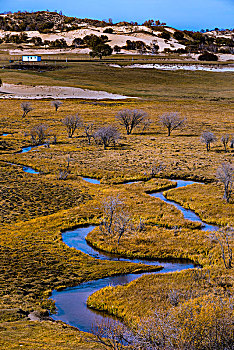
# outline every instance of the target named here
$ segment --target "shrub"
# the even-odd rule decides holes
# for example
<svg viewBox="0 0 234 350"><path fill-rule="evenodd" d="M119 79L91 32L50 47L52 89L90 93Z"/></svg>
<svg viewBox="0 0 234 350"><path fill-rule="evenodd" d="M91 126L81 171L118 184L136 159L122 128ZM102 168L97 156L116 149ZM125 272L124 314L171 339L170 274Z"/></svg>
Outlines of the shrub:
<svg viewBox="0 0 234 350"><path fill-rule="evenodd" d="M170 33L166 31L164 31L158 35L160 36L158 37L168 40L170 39Z"/></svg>
<svg viewBox="0 0 234 350"><path fill-rule="evenodd" d="M179 40L183 40L184 38L184 33L179 31L175 31L173 35L174 38L179 41Z"/></svg>
<svg viewBox="0 0 234 350"><path fill-rule="evenodd" d="M112 34L113 33L113 29L111 28L106 28L103 32L103 33L107 33Z"/></svg>
<svg viewBox="0 0 234 350"><path fill-rule="evenodd" d="M198 60L203 61L218 61L218 56L214 54L209 52L205 52L205 53L199 56L198 59Z"/></svg>

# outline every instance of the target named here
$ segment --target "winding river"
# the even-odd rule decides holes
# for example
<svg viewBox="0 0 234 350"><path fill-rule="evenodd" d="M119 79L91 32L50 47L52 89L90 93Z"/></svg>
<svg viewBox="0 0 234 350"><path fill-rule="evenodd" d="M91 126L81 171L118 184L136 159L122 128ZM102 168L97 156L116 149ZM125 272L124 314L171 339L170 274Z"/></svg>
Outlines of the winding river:
<svg viewBox="0 0 234 350"><path fill-rule="evenodd" d="M60 320L70 325L78 328L82 331L91 332L93 324L111 316L105 314L88 308L86 304L87 298L96 291L107 286L117 286L127 284L146 273L140 273L136 274L130 273L121 275L109 277L82 283L75 287L65 289L61 291L53 290L51 297L55 302L57 313L51 316L54 320ZM172 261L166 260L160 260L132 259L124 258L120 256L99 251L93 248L87 243L86 238L87 234L93 230L94 226L85 227L80 227L72 230L68 230L62 233L62 238L65 244L97 259L116 261L121 261L158 266L162 266L162 270L149 273L166 273L184 270L195 267L193 263L183 260L182 262L178 259ZM176 202L167 199L162 192L151 193L150 195L167 203L173 205L183 213L185 219L202 223L202 230L209 231L217 230L217 226L207 224L200 219L193 211L184 208ZM172 180L177 183L176 189L194 184L194 181L184 180ZM93 184L100 184L99 180L86 177L83 180ZM22 166L23 171L33 174L38 173L30 167ZM24 153L29 151L34 147L24 147L20 153ZM125 184L137 183L135 181L130 181Z"/></svg>
<svg viewBox="0 0 234 350"><path fill-rule="evenodd" d="M51 298L54 300L57 308L57 314L51 316L55 320L59 320L76 327L83 331L91 332L93 323L94 324L101 321L106 318L111 317L106 314L89 309L86 304L86 301L89 296L100 289L110 285L113 286L124 285L143 275L145 273L131 274L109 277L83 283L75 287L67 288L62 291L53 291ZM192 268L195 266L190 262L177 260L171 261L156 261L140 259L129 259L119 256L99 251L91 247L86 241L87 234L94 229L94 226L89 226L66 231L62 235L63 241L69 246L77 249L97 259L117 261L124 261L164 267L160 272L161 273L168 273ZM201 222L203 226L202 230L214 230L218 227L204 223L195 213L190 210L185 209L177 203L168 200L164 197L163 192L156 192L149 195L159 198L164 201L175 206L183 212L185 218L193 221L197 221ZM179 180L172 180L177 182L177 187L182 187L193 184L193 181ZM98 179L82 178L86 181L96 184L100 183ZM149 272L152 273L159 273L159 270L158 272ZM129 183L134 183L134 181Z"/></svg>
<svg viewBox="0 0 234 350"><path fill-rule="evenodd" d="M14 163L7 163L15 166L17 166L21 167L24 172L32 174L38 174L40 173L31 167L25 166L20 164ZM19 154L29 152L30 150L35 149L40 146L26 146L28 147L23 147L21 151L17 152Z"/></svg>
<svg viewBox="0 0 234 350"><path fill-rule="evenodd" d="M126 284L143 275L145 273L133 274L131 273L122 275L109 277L83 283L75 287L67 288L62 291L53 291L51 298L54 300L57 308L57 314L51 316L55 320L61 320L66 323L76 327L83 331L91 332L92 325L108 316L102 313L89 309L86 304L87 298L96 291L109 285L114 286ZM159 273L165 273L184 270L195 266L190 262L182 261L157 261L138 259L129 259L119 256L97 251L88 245L85 238L90 231L93 230L94 226L89 226L87 227L82 227L72 230L67 231L62 234L63 240L69 247L73 247L95 258L103 260L122 261L145 264L164 267ZM158 273L159 271L151 273Z"/></svg>

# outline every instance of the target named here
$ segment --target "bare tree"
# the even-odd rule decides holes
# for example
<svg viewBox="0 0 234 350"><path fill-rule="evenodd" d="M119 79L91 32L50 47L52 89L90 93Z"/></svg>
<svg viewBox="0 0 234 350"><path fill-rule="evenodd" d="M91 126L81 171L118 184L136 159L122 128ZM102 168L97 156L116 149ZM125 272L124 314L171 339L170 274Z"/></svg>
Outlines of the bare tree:
<svg viewBox="0 0 234 350"><path fill-rule="evenodd" d="M65 166L65 167L60 166L58 178L58 180L66 180L68 176L70 173L70 161L71 159L69 154L67 158L67 162Z"/></svg>
<svg viewBox="0 0 234 350"><path fill-rule="evenodd" d="M29 112L33 110L33 108L32 108L30 103L28 102L22 102L21 105L22 111L23 109L23 113L22 117L25 117Z"/></svg>
<svg viewBox="0 0 234 350"><path fill-rule="evenodd" d="M210 149L211 142L212 143L216 141L216 137L215 136L212 132L206 131L207 132L203 132L200 139L202 143L205 143L206 144L206 148L208 152Z"/></svg>
<svg viewBox="0 0 234 350"><path fill-rule="evenodd" d="M153 178L161 172L167 167L161 162L161 163L154 164L152 165L150 171L151 169L150 176Z"/></svg>
<svg viewBox="0 0 234 350"><path fill-rule="evenodd" d="M55 111L59 110L58 109L62 104L62 102L57 100L55 100L51 102L51 106L55 108Z"/></svg>
<svg viewBox="0 0 234 350"><path fill-rule="evenodd" d="M117 215L117 213L119 209L122 205L122 200L121 202L118 196L110 196L106 198L102 201L101 208L103 214L102 221L100 225L100 228L103 233L107 233L111 236L114 232L113 225L114 227L114 221Z"/></svg>
<svg viewBox="0 0 234 350"><path fill-rule="evenodd" d="M172 303L177 306L165 311L161 310L156 310L152 316L139 320L135 324L131 329L127 326L116 321L111 320L98 324L92 331L94 336L90 336L89 341L94 342L105 347L103 349L120 350L202 350L233 350L233 302L232 298L223 298L214 296L209 298L200 298L195 307L193 303L179 303L178 294L180 291L173 292ZM207 317L206 322L204 322L204 317Z"/></svg>
<svg viewBox="0 0 234 350"><path fill-rule="evenodd" d="M118 196L111 196L106 198L105 198L101 205L101 209L103 214L102 221L99 227L102 233L109 235L116 236L117 240L117 244L119 244L122 237L127 233L131 233L132 227L132 222L131 218L124 208L124 203L120 200Z"/></svg>
<svg viewBox="0 0 234 350"><path fill-rule="evenodd" d="M62 122L66 126L68 133L68 137L71 138L76 130L76 129L82 125L82 122L78 114L74 115L73 115L65 117Z"/></svg>
<svg viewBox="0 0 234 350"><path fill-rule="evenodd" d="M233 148L234 148L234 135L232 135L230 142L230 147Z"/></svg>
<svg viewBox="0 0 234 350"><path fill-rule="evenodd" d="M108 320L99 323L95 325L93 325L92 330L93 336L86 337L85 340L89 342L94 343L101 345L104 349L117 350L123 350L134 349L130 346L131 340L131 334L129 329L123 324L117 321L113 320Z"/></svg>
<svg viewBox="0 0 234 350"><path fill-rule="evenodd" d="M170 113L166 113L159 117L159 121L163 126L167 128L168 132L168 136L170 136L172 131L176 129L182 128L185 125L186 119L181 117L177 112L174 112Z"/></svg>
<svg viewBox="0 0 234 350"><path fill-rule="evenodd" d="M141 131L141 135L142 134L147 130L145 129L148 129L152 123L152 120L148 118L145 118L142 122L143 127Z"/></svg>
<svg viewBox="0 0 234 350"><path fill-rule="evenodd" d="M94 123L90 123L85 125L84 126L85 134L88 140L88 143L90 146L91 142L91 138L93 138L94 133L93 129L94 125Z"/></svg>
<svg viewBox="0 0 234 350"><path fill-rule="evenodd" d="M228 203L230 201L232 194L232 190L234 179L234 169L233 165L228 162L224 162L226 163L222 163L218 169L217 168L216 177L219 182L223 183L224 187L224 197Z"/></svg>
<svg viewBox="0 0 234 350"><path fill-rule="evenodd" d="M123 211L119 212L114 223L114 228L116 236L117 234L118 241L117 239L117 244L121 243L120 242L120 240L124 234L129 233L131 232L132 226L132 222L131 218L126 212L122 210Z"/></svg>
<svg viewBox="0 0 234 350"><path fill-rule="evenodd" d="M136 228L137 230L137 231L141 232L144 231L146 226L145 221L144 219L140 217L139 222Z"/></svg>
<svg viewBox="0 0 234 350"><path fill-rule="evenodd" d="M148 116L146 112L141 110L136 109L132 110L128 109L124 109L124 110L119 111L116 116L116 118L120 123L122 125L125 127L127 134L128 135L132 133L133 129L144 121Z"/></svg>
<svg viewBox="0 0 234 350"><path fill-rule="evenodd" d="M39 124L39 125L33 127L30 132L31 138L32 143L35 145L39 145L43 143L47 135L47 132L48 126L43 124Z"/></svg>
<svg viewBox="0 0 234 350"><path fill-rule="evenodd" d="M229 139L229 135L225 134L227 135L223 135L221 138L221 140L224 146L225 152L227 151L227 147Z"/></svg>
<svg viewBox="0 0 234 350"><path fill-rule="evenodd" d="M211 234L211 238L219 243L221 250L221 255L226 269L228 269L232 268L233 253L232 249L232 245L234 241L234 228L230 227L227 226L227 227L219 229L219 230L214 232Z"/></svg>
<svg viewBox="0 0 234 350"><path fill-rule="evenodd" d="M96 143L96 144L100 144L104 146L104 149L112 144L115 146L116 145L116 141L120 138L120 135L117 128L113 126L109 125L111 126L103 127L99 128L94 134L93 136Z"/></svg>

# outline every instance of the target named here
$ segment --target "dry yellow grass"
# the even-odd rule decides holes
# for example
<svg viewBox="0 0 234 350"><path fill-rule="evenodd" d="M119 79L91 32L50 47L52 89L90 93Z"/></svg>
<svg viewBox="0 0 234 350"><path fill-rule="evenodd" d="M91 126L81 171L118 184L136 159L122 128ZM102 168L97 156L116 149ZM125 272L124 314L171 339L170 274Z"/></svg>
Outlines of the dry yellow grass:
<svg viewBox="0 0 234 350"><path fill-rule="evenodd" d="M181 98L173 98L172 87L165 94L165 86L157 89L156 95L163 91L163 101L148 100L106 101L90 101L66 100L56 114L49 100L32 101L33 110L23 120L19 100L0 100L0 131L11 134L0 138L8 145L0 154L2 178L1 183L12 195L3 199L3 215L7 218L1 231L1 277L2 295L1 308L21 308L25 311L36 309L53 309L53 303L47 299L51 289L74 285L88 280L122 272L134 271L139 268L130 264L96 261L62 243L61 230L88 223L98 223L101 214L98 207L102 199L111 194L119 194L136 222L142 216L147 223L145 232L124 237L119 247L113 239L104 241L97 229L88 238L93 245L109 251L117 251L127 256L170 257L184 257L208 266L211 258L213 272L211 284L197 285L190 271L168 275L146 276L128 286L107 289L92 297L92 306L112 312L111 307L113 302L114 313L130 321L141 316L141 310L153 310L153 305L167 305L167 295L171 289L194 290L195 296L203 297L204 293L224 293L225 288L232 291L233 269L223 274L219 246L208 239L206 232L200 230L198 225L186 222L178 210L144 192L156 190L165 190L173 186L167 178L187 178L205 181L207 185L195 185L178 190L169 190L167 196L196 211L204 220L222 225L233 224L233 203L226 204L222 197L222 187L214 182L217 167L224 161L233 161L233 151L229 148L225 154L219 138L224 134L233 132L233 109L229 99L231 88L230 81L225 77L229 91L223 101L200 101L194 87L191 88L194 99L183 98L180 90L175 93ZM122 108L142 108L149 113L153 125L142 135L140 128L128 137L120 127L122 137L115 149L111 147L105 151L94 143L88 144L83 132L80 128L72 139L68 139L62 120L67 115L79 113L84 122L95 121L97 127L115 122L115 114ZM69 327L64 328L59 324L35 323L35 333L30 331L23 333L24 346L30 348L27 343L35 344L34 348L49 348L54 338L54 348L85 347L76 337L76 332ZM47 148L43 146L24 154L14 153L31 143L29 134L32 127L39 124L48 124L50 138L57 134L58 143ZM185 129L173 132L171 137L166 137L166 132L158 123L158 117L161 113L178 111L188 120ZM13 322L9 315L9 322L1 322L4 345L8 342L6 349L13 349L19 346L18 332L26 325L34 324L26 320ZM144 180L152 165L162 161L167 169L161 174L162 178L130 185L121 185L125 180ZM30 82L35 76L35 83L50 83L57 78L55 73L44 74L42 78L32 74L14 72L16 81ZM199 137L203 130L211 130L219 139L207 153ZM71 173L66 181L57 181L59 168L65 166L68 154L71 158ZM21 169L6 165L7 161L30 166L40 171L40 175L25 174ZM94 185L83 182L82 175L101 178L101 185ZM111 85L111 92L125 93L129 91L126 86L115 88ZM13 81L12 72L6 72L5 77L9 82ZM181 233L175 235L173 226L182 226ZM209 100L214 98L217 88L209 92ZM21 206L17 207L18 190L21 194ZM43 332L44 336L39 344L35 338ZM32 195L39 188L45 196ZM137 308L129 296L133 291ZM55 205L55 200L59 195L60 203ZM201 85L205 76L199 75ZM104 304L100 301L99 296L106 299ZM107 84L97 83L104 89ZM133 87L135 80L132 80L129 89ZM59 337L66 337L60 344ZM226 95L223 89L218 95ZM56 83L62 85L59 78Z"/></svg>

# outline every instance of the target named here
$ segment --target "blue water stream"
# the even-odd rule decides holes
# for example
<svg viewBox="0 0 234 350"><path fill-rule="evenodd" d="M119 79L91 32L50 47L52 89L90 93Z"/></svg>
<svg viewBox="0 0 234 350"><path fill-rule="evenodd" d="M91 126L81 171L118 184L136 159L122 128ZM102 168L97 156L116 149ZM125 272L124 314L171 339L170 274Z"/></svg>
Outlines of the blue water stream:
<svg viewBox="0 0 234 350"><path fill-rule="evenodd" d="M53 291L51 298L56 302L57 313L51 316L55 320L59 320L76 327L83 331L91 332L93 325L97 322L103 321L103 319L111 317L100 312L97 312L87 307L86 302L89 296L100 289L110 285L113 286L124 285L142 276L144 273L133 274L132 273L109 277L82 283L75 287L65 289L61 291ZM120 256L99 251L89 246L86 240L87 234L94 229L94 226L82 227L72 230L68 230L62 234L63 241L69 246L81 251L86 254L91 256L97 259L113 261L113 264L118 261L122 261L143 264L158 266L162 266L162 270L150 273L166 273L184 270L190 268L194 268L194 264L190 262L177 259L173 261L134 259L125 258ZM184 208L176 202L166 199L162 192L151 193L150 195L159 199L169 204L173 205L183 213L185 219L202 223L202 229L207 231L216 230L216 226L210 225L203 222L193 211ZM179 188L194 184L194 181L182 180L170 180L177 183L177 188ZM23 171L33 174L39 174L33 168L22 166ZM83 180L93 184L100 184L100 180L85 177ZM24 153L29 151L34 147L24 147L20 153ZM131 181L125 184L137 183L135 181Z"/></svg>
<svg viewBox="0 0 234 350"><path fill-rule="evenodd" d="M73 288L67 288L62 291L53 291L51 298L54 300L57 308L57 314L51 317L55 320L61 320L66 323L76 327L83 331L91 332L93 326L96 322L100 322L109 317L103 313L97 312L87 307L86 301L89 296L100 289L110 285L113 286L124 285L143 275L145 273L133 274L131 273L118 276L109 277L83 283ZM94 229L94 226L88 226L66 231L62 233L63 241L69 246L77 249L97 259L116 261L122 261L159 266L164 268L160 271L150 273L166 273L184 270L195 267L192 263L187 261L181 261L177 259L173 261L163 261L140 259L134 259L124 258L120 256L99 251L89 246L86 240L87 234ZM194 221L199 221L204 225L203 230L215 230L217 227L203 223L202 221L196 214L189 210L185 209L176 203L168 200L164 197L163 192L150 194L166 202L174 205L183 212L185 218ZM178 188L193 184L193 181L179 180L175 180ZM86 181L94 183L94 179L86 178L82 178Z"/></svg>

